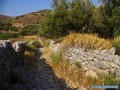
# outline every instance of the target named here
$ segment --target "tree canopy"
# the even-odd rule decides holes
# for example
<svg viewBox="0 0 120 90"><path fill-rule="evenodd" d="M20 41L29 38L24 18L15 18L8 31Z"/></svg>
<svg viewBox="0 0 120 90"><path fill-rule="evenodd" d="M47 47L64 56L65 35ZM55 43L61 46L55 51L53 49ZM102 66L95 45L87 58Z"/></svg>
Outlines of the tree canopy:
<svg viewBox="0 0 120 90"><path fill-rule="evenodd" d="M53 0L52 3L52 10L47 13L45 17L42 21L40 25L40 35L45 37L54 38L60 37L69 34L72 30L72 32L87 33L94 33L98 34L98 36L106 38L110 38L115 37L119 35L120 35L120 4L119 0L100 0L101 3L102 1L101 5L96 7L94 6L92 1L90 0Z"/></svg>

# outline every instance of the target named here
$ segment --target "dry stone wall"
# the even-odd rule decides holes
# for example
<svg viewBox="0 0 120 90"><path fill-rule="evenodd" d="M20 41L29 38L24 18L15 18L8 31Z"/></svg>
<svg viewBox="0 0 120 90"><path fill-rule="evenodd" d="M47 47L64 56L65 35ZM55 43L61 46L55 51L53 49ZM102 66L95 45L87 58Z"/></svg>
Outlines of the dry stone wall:
<svg viewBox="0 0 120 90"><path fill-rule="evenodd" d="M119 79L120 81L120 56L116 55L115 53L115 49L114 47L109 50L87 50L80 47L67 47L69 48L65 48L67 49L62 51L64 61L65 60L70 60L71 63L75 63L76 64L85 71L87 76L89 75L93 77L96 77L97 79L98 75L102 74L109 75L111 71L111 73L116 73L117 79ZM58 50L59 50L60 46L59 44L59 47L56 47L57 44L55 44L51 47L50 47L54 52ZM55 46L57 50L54 50L53 46L54 47Z"/></svg>
<svg viewBox="0 0 120 90"><path fill-rule="evenodd" d="M14 46L14 49L12 43L8 40L0 40L0 88L7 87L8 87L11 81L11 70L20 63L19 62L18 58L20 57L19 54L20 56L19 52L20 54L22 49L23 50L21 45L23 45L23 43L20 44L18 41L19 44L16 44L19 46L16 46L18 50L18 53L15 48Z"/></svg>

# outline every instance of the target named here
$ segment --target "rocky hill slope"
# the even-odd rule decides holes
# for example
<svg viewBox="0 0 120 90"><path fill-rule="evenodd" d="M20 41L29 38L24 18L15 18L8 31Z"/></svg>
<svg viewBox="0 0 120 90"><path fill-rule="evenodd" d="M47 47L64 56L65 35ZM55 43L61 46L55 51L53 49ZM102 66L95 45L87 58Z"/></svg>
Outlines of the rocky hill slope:
<svg viewBox="0 0 120 90"><path fill-rule="evenodd" d="M12 20L13 25L17 25L18 28L19 24L21 25L22 24L24 26L30 25L33 24L31 25L38 24L39 24L42 19L47 11L50 11L48 10L41 10L39 11L33 12L23 15L14 17Z"/></svg>
<svg viewBox="0 0 120 90"><path fill-rule="evenodd" d="M13 17L0 14L0 22L8 22L12 20L13 18Z"/></svg>

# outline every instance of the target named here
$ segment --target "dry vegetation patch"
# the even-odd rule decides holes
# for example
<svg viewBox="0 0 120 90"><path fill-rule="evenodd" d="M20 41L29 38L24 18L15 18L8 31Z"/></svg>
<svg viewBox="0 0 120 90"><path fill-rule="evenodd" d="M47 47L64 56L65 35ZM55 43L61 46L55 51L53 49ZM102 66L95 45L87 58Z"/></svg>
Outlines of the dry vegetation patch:
<svg viewBox="0 0 120 90"><path fill-rule="evenodd" d="M34 40L38 40L38 38L35 34L34 36L22 36L17 38L13 38L9 39L11 42L20 41L27 41Z"/></svg>
<svg viewBox="0 0 120 90"><path fill-rule="evenodd" d="M100 49L98 50L105 49L110 49L112 46L109 40L103 39L105 38L100 38L96 35L90 34L83 34L75 33L71 33L71 34L66 36L65 38L64 36L64 40L62 42L62 47L65 48L69 46L75 46L76 45L86 49Z"/></svg>

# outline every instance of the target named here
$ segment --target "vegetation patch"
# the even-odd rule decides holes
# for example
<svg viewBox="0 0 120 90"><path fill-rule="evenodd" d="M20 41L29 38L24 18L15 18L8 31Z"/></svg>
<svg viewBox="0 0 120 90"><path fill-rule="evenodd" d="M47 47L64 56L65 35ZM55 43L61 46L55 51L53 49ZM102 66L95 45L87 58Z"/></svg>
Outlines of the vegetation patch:
<svg viewBox="0 0 120 90"><path fill-rule="evenodd" d="M96 35L90 34L83 34L75 33L71 33L71 34L66 36L62 42L62 47L65 48L71 46L77 46L87 49L100 49L98 50L105 49L110 49L112 46L109 40L103 39L105 38L100 38Z"/></svg>
<svg viewBox="0 0 120 90"><path fill-rule="evenodd" d="M115 38L113 38L115 39L111 41L112 45L112 46L116 48L116 54L120 55L120 36L119 36Z"/></svg>

